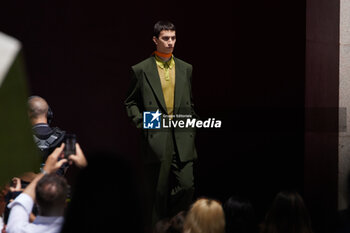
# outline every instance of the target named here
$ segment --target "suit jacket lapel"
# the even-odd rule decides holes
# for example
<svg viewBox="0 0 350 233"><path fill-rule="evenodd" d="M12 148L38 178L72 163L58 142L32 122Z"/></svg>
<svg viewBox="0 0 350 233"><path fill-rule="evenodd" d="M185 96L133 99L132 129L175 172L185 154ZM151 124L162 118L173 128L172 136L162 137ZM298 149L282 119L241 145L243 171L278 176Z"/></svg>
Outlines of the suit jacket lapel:
<svg viewBox="0 0 350 233"><path fill-rule="evenodd" d="M183 66L181 66L180 62L176 62L178 61L174 56L175 64L175 87L174 106L174 113L178 113L179 108L180 106L183 88L185 87L186 83L186 73Z"/></svg>
<svg viewBox="0 0 350 233"><path fill-rule="evenodd" d="M149 83L153 90L153 91L158 99L164 112L166 113L167 111L162 89L160 80L156 63L154 58L152 57L149 59L150 63L150 64L145 66L145 73Z"/></svg>

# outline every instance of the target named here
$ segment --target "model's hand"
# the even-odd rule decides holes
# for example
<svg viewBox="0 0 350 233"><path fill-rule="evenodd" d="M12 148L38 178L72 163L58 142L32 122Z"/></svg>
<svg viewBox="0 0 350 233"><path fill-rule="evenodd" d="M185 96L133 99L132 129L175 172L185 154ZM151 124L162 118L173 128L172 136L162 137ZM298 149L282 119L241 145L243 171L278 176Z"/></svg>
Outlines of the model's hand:
<svg viewBox="0 0 350 233"><path fill-rule="evenodd" d="M47 159L44 167L43 170L48 173L53 173L57 171L63 164L67 162L67 159L62 159L58 161L58 158L62 156L63 150L65 145L63 142L62 145L54 150L53 153L50 154Z"/></svg>
<svg viewBox="0 0 350 233"><path fill-rule="evenodd" d="M87 161L79 144L77 142L76 144L76 154L69 155L68 160L69 158L70 163L74 162L74 164L80 168L83 168L87 166Z"/></svg>

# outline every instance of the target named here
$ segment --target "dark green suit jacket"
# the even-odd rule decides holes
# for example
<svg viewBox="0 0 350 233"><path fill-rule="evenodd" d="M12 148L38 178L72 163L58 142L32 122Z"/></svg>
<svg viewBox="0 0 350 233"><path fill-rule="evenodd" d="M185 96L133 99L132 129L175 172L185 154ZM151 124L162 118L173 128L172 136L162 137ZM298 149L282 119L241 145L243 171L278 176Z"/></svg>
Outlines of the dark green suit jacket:
<svg viewBox="0 0 350 233"><path fill-rule="evenodd" d="M131 87L128 92L125 104L128 116L132 119L137 128L142 129L142 151L144 155L145 163L156 162L171 158L172 153L167 146L172 135L172 128L152 129L143 129L143 111L158 111L163 114L167 114L167 110L155 59L152 55L151 57L133 66L131 71L132 75ZM175 84L174 107L174 115L178 114L185 115L191 115L195 118L197 118L193 108L191 85L192 73L192 65L174 57L175 65ZM193 160L197 158L197 153L195 147L195 128L182 128L174 127L174 133L176 144L180 159L183 162Z"/></svg>

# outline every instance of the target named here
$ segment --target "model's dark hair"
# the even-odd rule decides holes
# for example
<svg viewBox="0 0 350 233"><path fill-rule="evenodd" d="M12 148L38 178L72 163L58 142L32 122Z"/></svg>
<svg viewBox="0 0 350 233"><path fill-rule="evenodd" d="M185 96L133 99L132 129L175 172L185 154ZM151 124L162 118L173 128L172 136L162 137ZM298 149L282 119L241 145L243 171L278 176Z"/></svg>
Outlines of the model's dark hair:
<svg viewBox="0 0 350 233"><path fill-rule="evenodd" d="M223 207L225 213L226 227L226 233L250 233L257 232L257 227L254 210L252 204L247 200L243 198L236 196L231 196L225 203Z"/></svg>
<svg viewBox="0 0 350 233"><path fill-rule="evenodd" d="M38 181L35 191L36 193L36 199L40 210L40 214L45 216L54 215L59 211L63 209L65 205L65 201L67 197L68 187L67 183L65 179L54 174L49 174L51 175L46 175Z"/></svg>
<svg viewBox="0 0 350 233"><path fill-rule="evenodd" d="M163 20L159 21L154 25L154 35L157 39L158 38L161 31L166 30L175 31L176 29L174 24L169 21Z"/></svg>
<svg viewBox="0 0 350 233"><path fill-rule="evenodd" d="M312 233L311 223L309 215L305 206L302 198L297 192L293 191L284 191L277 194L271 207L269 211L266 216L263 233Z"/></svg>

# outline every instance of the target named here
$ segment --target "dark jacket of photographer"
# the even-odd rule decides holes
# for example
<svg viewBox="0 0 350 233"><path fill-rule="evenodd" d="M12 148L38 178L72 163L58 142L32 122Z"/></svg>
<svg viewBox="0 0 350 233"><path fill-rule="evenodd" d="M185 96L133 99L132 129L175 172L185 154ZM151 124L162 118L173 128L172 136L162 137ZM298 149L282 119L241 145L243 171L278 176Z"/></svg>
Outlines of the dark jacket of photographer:
<svg viewBox="0 0 350 233"><path fill-rule="evenodd" d="M42 123L38 123L40 124L36 124L32 127L34 140L42 155L42 163L45 163L46 160L49 154L50 154L54 151L56 147L59 147L64 140L66 132L56 127L55 128L51 128L48 124Z"/></svg>

